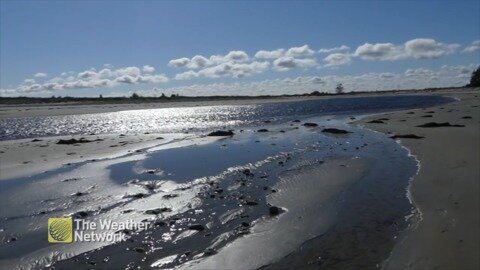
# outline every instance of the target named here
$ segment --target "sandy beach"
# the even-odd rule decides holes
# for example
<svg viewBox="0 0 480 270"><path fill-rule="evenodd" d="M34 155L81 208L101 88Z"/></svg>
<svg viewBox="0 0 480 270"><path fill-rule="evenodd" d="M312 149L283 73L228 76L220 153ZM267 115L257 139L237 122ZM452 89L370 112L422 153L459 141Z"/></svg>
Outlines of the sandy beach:
<svg viewBox="0 0 480 270"><path fill-rule="evenodd" d="M51 264L58 269L119 268L128 265L206 269L216 269L222 266L232 269L318 269L367 269L375 266L387 269L476 269L478 265L479 206L479 92L461 88L459 92L443 91L435 94L454 98L458 101L427 108L400 110L369 115L354 113L299 117L277 122L263 119L240 128L232 127L234 136L220 137L205 136L210 132L181 129L182 133L128 132L124 134L85 134L54 136L41 136L0 141L0 185L11 192L2 198L5 202L36 195L11 209L3 209L1 215L9 217L0 229L5 255L1 262L12 267L18 265L17 254L22 253L22 265L38 269ZM32 226L20 222L25 218L32 220L29 224L46 224L46 218L53 215L93 220L103 219L148 221L156 226L152 229L128 232L129 240L111 245L79 243L57 247L44 242L44 225ZM64 107L54 110L41 106L34 110L41 115L50 117L55 110L59 116L74 114L103 113L83 104L73 111ZM300 106L316 103L315 99L295 100L301 103L278 103L278 99L260 101L263 106ZM6 116L29 120L27 113L9 108ZM405 98L405 103L428 98L424 93L418 92ZM145 108L138 104L131 108L112 105L108 112ZM448 123L452 126L416 127L431 122ZM392 93L388 101L393 102L403 95ZM340 102L357 102L345 95ZM272 206L281 209L272 216ZM242 107L243 101L228 104ZM338 102L322 97L323 102ZM398 144L388 137L396 136ZM25 252L25 244L33 250ZM250 263L241 263L248 256ZM278 242L289 243L277 247Z"/></svg>
<svg viewBox="0 0 480 270"><path fill-rule="evenodd" d="M400 235L390 257L384 264L384 269L478 269L480 249L479 245L480 211L479 207L480 151L480 95L477 90L470 93L450 93L446 95L459 99L459 101L449 104L426 109L411 110L377 115L363 119L360 123L369 128L391 135L413 134L425 138L419 139L400 138L399 142L410 150L420 163L419 174L412 180L410 191L413 200L419 211L419 220L406 231ZM447 122L453 125L461 125L461 127L417 127L428 122L442 123ZM371 123L372 120L382 119L379 123Z"/></svg>

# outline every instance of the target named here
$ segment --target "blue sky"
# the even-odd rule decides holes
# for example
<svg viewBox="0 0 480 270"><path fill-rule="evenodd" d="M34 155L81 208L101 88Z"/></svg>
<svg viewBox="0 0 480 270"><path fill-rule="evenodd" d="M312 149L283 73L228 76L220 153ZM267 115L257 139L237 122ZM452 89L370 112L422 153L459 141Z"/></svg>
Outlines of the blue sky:
<svg viewBox="0 0 480 270"><path fill-rule="evenodd" d="M470 71L479 64L480 41L480 1L278 1L221 1L197 1L7 1L1 0L0 7L0 95L48 96L53 95L87 96L98 95L128 95L134 91L147 95L179 93L185 95L234 94L261 94L300 93L313 90L331 91L336 83L343 82L349 91L454 86L466 83Z"/></svg>

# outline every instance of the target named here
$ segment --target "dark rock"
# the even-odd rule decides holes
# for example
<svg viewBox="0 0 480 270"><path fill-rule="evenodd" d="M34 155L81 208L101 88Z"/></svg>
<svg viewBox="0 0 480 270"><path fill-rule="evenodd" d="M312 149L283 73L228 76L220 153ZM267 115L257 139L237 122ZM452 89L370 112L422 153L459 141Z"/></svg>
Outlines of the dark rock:
<svg viewBox="0 0 480 270"><path fill-rule="evenodd" d="M71 138L73 139L65 140L61 139L56 143L58 144L62 144L67 145L79 143L88 143L92 142L91 140L87 140L83 138L77 139L79 140L75 139Z"/></svg>
<svg viewBox="0 0 480 270"><path fill-rule="evenodd" d="M326 128L321 131L325 133L339 134L343 134L352 133L350 132L345 130L333 128Z"/></svg>
<svg viewBox="0 0 480 270"><path fill-rule="evenodd" d="M163 207L165 208L159 208L147 210L146 209L145 214L149 214L156 215L166 212L171 212L172 210L173 209L169 208Z"/></svg>
<svg viewBox="0 0 480 270"><path fill-rule="evenodd" d="M164 221L160 220L158 220L154 222L154 226L158 226L161 227L167 225Z"/></svg>
<svg viewBox="0 0 480 270"><path fill-rule="evenodd" d="M462 117L462 119L472 119L472 117L470 116L466 116Z"/></svg>
<svg viewBox="0 0 480 270"><path fill-rule="evenodd" d="M301 121L297 119L298 120L296 120L291 121L297 123L301 122Z"/></svg>
<svg viewBox="0 0 480 270"><path fill-rule="evenodd" d="M423 139L424 137L412 134L406 134L402 135L396 135L389 137L393 139L401 138L418 139Z"/></svg>
<svg viewBox="0 0 480 270"><path fill-rule="evenodd" d="M209 256L213 255L217 253L213 248L207 248L204 253L204 256Z"/></svg>
<svg viewBox="0 0 480 270"><path fill-rule="evenodd" d="M88 216L88 212L84 211L80 211L78 212L73 214L72 217L75 218L83 218L87 216Z"/></svg>
<svg viewBox="0 0 480 270"><path fill-rule="evenodd" d="M308 123L304 123L303 126L308 127L316 127L319 125L315 123L306 122Z"/></svg>
<svg viewBox="0 0 480 270"><path fill-rule="evenodd" d="M258 202L249 200L250 201L246 201L245 204L245 205L252 206L258 205Z"/></svg>
<svg viewBox="0 0 480 270"><path fill-rule="evenodd" d="M205 229L203 225L199 224L193 224L188 227L190 231L191 230L202 231Z"/></svg>
<svg viewBox="0 0 480 270"><path fill-rule="evenodd" d="M208 136L232 136L234 135L233 131L226 131L219 130L212 132L207 135Z"/></svg>
<svg viewBox="0 0 480 270"><path fill-rule="evenodd" d="M373 120L366 122L368 123L372 123L385 124L382 120L380 120L376 119L378 120Z"/></svg>
<svg viewBox="0 0 480 270"><path fill-rule="evenodd" d="M258 132L268 132L268 129L260 129L258 130L256 131Z"/></svg>
<svg viewBox="0 0 480 270"><path fill-rule="evenodd" d="M435 122L430 122L420 125L416 126L418 127L427 128L444 127L464 127L464 125L453 125L448 122L437 123Z"/></svg>
<svg viewBox="0 0 480 270"><path fill-rule="evenodd" d="M430 118L434 116L431 115L424 115L420 117L426 118Z"/></svg>
<svg viewBox="0 0 480 270"><path fill-rule="evenodd" d="M133 248L133 251L135 251L139 253L145 253L145 249L142 247L137 247Z"/></svg>
<svg viewBox="0 0 480 270"><path fill-rule="evenodd" d="M38 139L34 139L30 142L39 142L43 140Z"/></svg>
<svg viewBox="0 0 480 270"><path fill-rule="evenodd" d="M125 195L124 198L135 198L139 199L140 198L144 198L146 194L142 193L137 193L135 194Z"/></svg>
<svg viewBox="0 0 480 270"><path fill-rule="evenodd" d="M165 199L169 199L173 198L178 197L178 194L168 194L161 196Z"/></svg>
<svg viewBox="0 0 480 270"><path fill-rule="evenodd" d="M269 214L272 216L276 216L282 213L283 211L283 209L279 207L274 206L270 206L269 209Z"/></svg>
<svg viewBox="0 0 480 270"><path fill-rule="evenodd" d="M251 169L245 169L241 172L245 175L248 176L253 176L253 173L249 170Z"/></svg>

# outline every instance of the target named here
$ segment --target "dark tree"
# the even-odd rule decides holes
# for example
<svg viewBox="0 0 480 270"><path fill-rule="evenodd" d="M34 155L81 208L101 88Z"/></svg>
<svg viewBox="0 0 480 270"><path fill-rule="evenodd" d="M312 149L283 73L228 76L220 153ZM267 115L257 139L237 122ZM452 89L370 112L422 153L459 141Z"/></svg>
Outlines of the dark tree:
<svg viewBox="0 0 480 270"><path fill-rule="evenodd" d="M466 86L471 87L480 87L480 65L475 71L473 71L471 76L470 83Z"/></svg>
<svg viewBox="0 0 480 270"><path fill-rule="evenodd" d="M342 94L344 90L343 84L342 83L338 83L335 89L335 92L338 94Z"/></svg>
<svg viewBox="0 0 480 270"><path fill-rule="evenodd" d="M133 93L130 98L133 99L137 99L141 97L137 94L137 93Z"/></svg>
<svg viewBox="0 0 480 270"><path fill-rule="evenodd" d="M103 97L102 93L101 95L100 93L99 98L102 99Z"/></svg>

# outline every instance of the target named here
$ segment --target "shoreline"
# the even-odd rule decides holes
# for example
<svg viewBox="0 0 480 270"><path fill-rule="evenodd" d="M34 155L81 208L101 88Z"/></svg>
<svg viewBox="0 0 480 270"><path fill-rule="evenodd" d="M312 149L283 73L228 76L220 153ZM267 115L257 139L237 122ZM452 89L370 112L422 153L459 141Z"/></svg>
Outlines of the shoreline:
<svg viewBox="0 0 480 270"><path fill-rule="evenodd" d="M426 138L416 139L403 138L396 141L408 150L419 162L419 169L406 193L411 195L421 218L408 229L400 234L397 242L390 256L383 262L383 269L479 269L479 229L480 225L479 212L479 157L479 109L480 101L478 92L473 91L469 93L450 93L445 96L457 98L456 102L424 109L407 110L377 114L355 122L369 129L389 135L412 134ZM454 125L464 125L464 127L443 127L427 128L415 127L428 122L448 122ZM380 118L389 119L376 123L369 122Z"/></svg>
<svg viewBox="0 0 480 270"><path fill-rule="evenodd" d="M286 102L346 98L384 96L411 95L442 95L454 91L458 92L465 91L472 91L467 88L449 89L429 90L412 90L396 91L353 93L347 93L340 95L308 96L274 97L262 98L234 99L202 100L197 101L193 100L156 102L120 103L91 104L89 103L55 103L51 104L47 103L43 104L0 104L0 119L17 118L37 116L55 116L66 115L89 114L116 112L122 111L137 110L172 108L197 107L202 106L221 106L250 105L270 103Z"/></svg>
<svg viewBox="0 0 480 270"><path fill-rule="evenodd" d="M353 196L365 191L361 189L364 185L367 186L364 181L370 179L380 180L385 179L386 181L382 186L386 186L379 189L377 187L376 192L382 195L379 197L370 198L370 193L351 201L349 205L344 206L342 209L345 212L341 213L340 220L332 230L330 230L325 239L322 235L302 243L299 253L296 247L292 253L294 256L281 257L280 260L265 266L266 269L278 269L287 265L297 267L308 260L309 267L313 269L319 266L337 266L338 260L345 260L347 262L349 257L344 256L344 251L348 254L362 254L361 250L357 250L356 247L364 245L365 250L373 250L369 253L363 254L371 259L363 258L364 265L374 265L380 256L384 261L383 263L385 269L410 269L438 267L436 264L424 265L423 262L415 261L416 258L411 258L407 256L412 254L406 254L406 252L412 250L411 246L408 246L408 241L413 241L413 244L417 244L418 241L409 234L417 229L412 227L405 230L400 229L399 241L392 238L394 235L394 227L401 223L398 218L402 220L407 216L395 217L395 213L399 214L391 209L393 212L389 212L384 217L375 212L371 213L371 216L364 216L359 214L352 220L350 209L357 209L358 207L367 209L373 208L374 205L382 204L391 205L399 210L401 207L405 207L408 203L407 198L409 199L408 192L412 191L410 203L413 201L415 203L415 207L424 213L424 202L420 196L420 201L417 190L418 179L424 177L425 165L429 163L420 153L426 150L418 146L424 142L431 142L433 137L433 143L446 143L453 139L444 134L438 139L434 139L438 131L454 132L453 135L462 136L467 130L474 133L472 136L473 140L480 135L473 130L476 126L478 131L478 106L470 108L471 104L465 105L465 98L469 103L478 104L478 93L454 93L448 96L455 97L460 95L463 98L459 101L422 109L407 109L407 110L390 111L385 113L371 114L359 118L357 115L350 115L350 121L346 115L342 116L345 121L337 127L357 130L350 135L339 135L339 137L333 135L321 136L323 139L317 142L321 145L323 141L323 147L319 147L326 150L325 155L329 155L326 146L337 145L333 151L338 151L337 154L352 155L354 153L363 156L377 159L384 154L390 155L390 160L393 162L392 164L384 164L383 167L374 167L378 169L372 170L369 173L373 173L370 177L366 177L359 184L351 184L356 185L356 188L350 191L351 196L347 196L349 199L356 196ZM1 154L9 157L8 161L23 167L25 169L9 168L8 171L27 173L28 169L43 167L38 162L22 164L21 159L12 159L18 151L19 157L24 158L27 149L28 159L36 156L48 156L48 159L57 157L57 160L53 159L49 161L51 164L58 164L61 161L63 165L66 162L75 164L81 162L80 167L88 163L92 155L100 155L98 163L109 163L111 159L112 162L108 167L99 167L99 165L90 164L89 167L100 172L107 173L104 169L111 168L119 171L121 174L115 173L110 175L105 174L103 177L114 181L120 181L116 183L126 188L127 191L132 188L132 185L136 187L134 189L139 190L140 193L143 187L136 185L135 182L122 182L133 178L139 177L141 179L154 179L156 174L161 172L150 166L156 166L151 162L146 163L141 162L134 166L132 162L140 161L141 159L130 158L130 154L143 156L143 159L156 150L170 147L176 147L171 145L192 145L195 148L197 144L189 137L193 134L178 134L179 137L174 136L175 134L129 134L120 136L119 134L88 135L83 137L91 142L72 144L73 145L57 145L59 139L70 139L72 136L62 136L62 137L45 137L41 141L32 142L32 139L6 141L0 142L0 151L5 151L1 147L7 144L16 144L17 147L12 147L8 153ZM238 145L239 139L243 138L244 141L247 138L248 143L245 145L252 148L248 152L257 154L253 157L257 158L262 151L261 149L268 150L265 155L277 147L285 147L291 143L291 140L287 138L300 138L298 135L306 136L305 141L323 128L339 125L339 122L329 117L323 116L317 119L302 119L302 123L306 121L319 122L319 129L303 127L301 123L291 124L285 123L278 125L276 124L263 124L261 127L268 127L267 133L257 133L256 131L260 126L251 127L252 129L247 129L244 133L236 133L235 137L221 139L217 141L213 140L215 138L199 137L201 141L216 142L199 147L204 154L208 154L210 165L217 164L219 162L215 157L232 149L233 156L237 157L237 162L243 163L248 162L249 159L242 159L242 155L238 155L239 151L247 150L243 146ZM252 197L257 203L262 202L262 206L254 207L258 211L252 208L251 216L249 217L247 223L242 219L235 220L238 226L245 226L241 224L248 224L247 228L253 231L258 230L256 219L264 215L262 211L269 211L263 206L263 201L269 205L268 197L264 201L263 196L268 195L269 189L262 189L262 184L259 183L267 180L259 176L263 174L271 175L279 172L281 176L282 168L285 164L294 163L302 164L301 159L306 158L305 153L296 157L294 154L280 163L274 160L271 164L266 166L273 171L268 172L262 167L257 176L257 172L254 172L254 176L242 175L240 170L239 175L230 179L230 184L225 183L221 186L220 182L212 184L215 189L226 190L222 195L213 191L208 191L209 186L206 185L206 190L197 190L205 193L206 206L211 205L212 211L205 211L205 214L212 212L216 208L219 198L222 201L231 199L234 204L237 204L239 198L236 190L242 190L242 185L238 186L238 178L245 178L244 183L249 191L244 194L252 192ZM400 160L391 159L397 155L396 151L407 153L416 162L405 160L405 164L417 163L416 174L415 175L412 167L409 174L414 176L409 179L408 187L403 186L403 189L399 190L399 187L394 187L395 181L391 179L400 179L399 173L396 173L398 167L407 168L400 165ZM164 159L162 170L169 167L167 160L173 159L171 166L187 157L195 156L195 152L189 151L167 151L168 153L165 154L158 153L158 154L153 153L153 156L157 155L157 159L151 157L151 161L158 160L159 157L168 158ZM416 128L415 125L427 122L444 122L449 121L451 124L465 124L465 127ZM402 142L398 144L388 141L392 134L414 133L426 137L424 139L402 139ZM96 182L96 176L92 176L94 178L87 178L82 180L81 182L61 180L63 178L68 177L67 175L56 175L55 178L66 187L78 184L85 187L89 184L82 184L83 181L91 181L91 184L101 184ZM219 265L222 263L222 254L226 255L225 258L230 257L228 248L218 250L218 255L210 257L199 265L206 264ZM198 176L211 175L206 173L208 170L204 170L210 166L191 167L191 169L183 168L185 172L189 172L187 179L192 179ZM276 192L275 194L282 195L282 190L290 190L291 193L292 189L299 186L298 183L294 185L275 186L275 182L271 182L267 186ZM95 261L101 261L102 257L109 254L102 251L95 251L80 255L77 257L82 261L87 260L90 255L96 257ZM111 256L118 252L117 257L122 262L122 255L126 246L131 244L120 244L107 249L114 253ZM109 167L114 165L116 157L124 160L119 162L126 162L125 164L131 166L132 172L129 173L117 166ZM407 191L406 195L408 197L403 199L405 203L397 204L399 201L394 201L394 194L398 194L405 190ZM97 196L96 193L102 189L82 189L81 196ZM469 166L466 167L467 173L474 173L475 156L471 157ZM139 208L129 213L136 213L140 219L144 214L145 206L137 205ZM364 225L363 231L353 232L351 226L357 222ZM460 144L464 144L463 147L475 146L475 142L469 141L463 139L457 140ZM478 250L478 245L461 241L464 244L469 244L469 254L474 254L475 250ZM438 155L440 148L429 145L427 150L433 153L435 158ZM428 195L433 196L428 193L437 192L431 182L424 191ZM462 265L464 269L470 269L469 262L475 266L476 261L466 258L467 262ZM369 223L381 224L383 235L376 235L378 228ZM367 234L370 240L365 243L361 241L363 235L366 234L366 229L369 229L370 234ZM81 266L72 262L71 260L64 261L58 264L61 266L72 264L72 266ZM366 123L372 120L388 117L388 120L383 120L383 123ZM422 239L422 250L428 249L429 245L428 240ZM74 190L67 192L66 201L70 201L68 196L75 196L70 194L79 194ZM155 196L161 198L163 191L155 192L151 195L153 199ZM436 111L430 114L436 114L427 118L420 117L430 111ZM180 172L176 165L165 171ZM391 147L383 148L382 152L377 144L390 145ZM467 187L478 193L478 182L475 190L475 185ZM186 214L189 218L199 218L198 214ZM462 119L461 116L469 114L473 117L472 119ZM302 192L295 192L287 197L289 200L293 199L295 195ZM468 201L458 199L459 204L463 207ZM245 232L247 233L247 239L251 234L243 230L238 231L240 237ZM377 133L372 136L363 137L361 134ZM126 253L127 259L136 257L130 253ZM452 156L444 162L451 165ZM227 244L233 246L240 244L235 241ZM470 193L466 196L470 200L475 200ZM201 249L193 251L198 253L198 256L202 256ZM202 245L208 246L208 242L202 242L202 241L209 241L209 240L201 240ZM283 206L281 201L273 203L281 207ZM451 213L451 209L446 212L442 212L443 216ZM472 149L467 149L466 154L472 154ZM467 225L467 227L474 230L478 227ZM48 147L38 148L40 145L49 144ZM232 187L232 196L226 196ZM123 196L121 200L129 200L130 197ZM455 153L455 151L447 149L446 153ZM408 174L403 169L401 175L406 176ZM445 265L440 265L440 269L448 269ZM204 171L196 176L195 172L199 170ZM375 182L370 182L370 187L375 187ZM288 209L297 206L294 204L286 207ZM96 174L90 169L84 172ZM85 207L81 207L74 211L82 211ZM418 224L419 227L423 226L424 220ZM154 233L162 233L162 230L155 230ZM315 215L301 214L301 216L315 216ZM173 190L175 193L180 192L178 188ZM67 153L76 152L75 155L68 155ZM141 234L136 241L141 242ZM80 136L73 136L73 138L78 140ZM49 153L42 153L38 151L50 151ZM324 167L318 165L311 164L314 167ZM439 168L449 169L447 165ZM451 249L455 243L450 242ZM0 178L11 178L0 175ZM451 232L440 232L440 235ZM405 263L411 261L413 263L409 265ZM311 206L316 205L315 203L307 204ZM144 199L139 199L138 202L143 202ZM125 208L127 211L131 211L131 208ZM471 212L465 212L461 214L465 215ZM161 235L158 235L155 238L160 239ZM392 245L394 252L390 253ZM234 251L230 251L230 254L236 254ZM165 254L159 253L159 258ZM318 120L323 117L326 121ZM180 224L178 226L184 226L188 224ZM286 156L281 156L280 159L286 158ZM226 165L229 168L234 164ZM451 174L455 176L459 175L457 171L456 174ZM79 157L85 160L77 160ZM6 187L12 183L6 183ZM177 219L169 220L169 223ZM387 254L391 254L387 260ZM366 142L373 147L367 146ZM47 168L48 162L44 164ZM449 191L451 188L450 186L446 191ZM422 231L421 236L426 233ZM222 234L218 236L221 240ZM358 210L358 213L365 213ZM455 261L452 264L458 265ZM473 101L473 96L477 96ZM476 111L466 111L475 109ZM413 145L408 145L408 143L413 143ZM180 160L175 161L175 157ZM5 166L5 162L0 165ZM72 172L72 176L77 174ZM128 179L123 176L128 175ZM401 208L407 210L411 208ZM199 238L204 239L203 235ZM345 169L342 164L336 166L342 166ZM0 170L6 171L0 167ZM475 207L475 204L469 206ZM435 213L438 210L434 208ZM186 239L185 241L194 241ZM468 97L472 98L468 101ZM355 120L353 116L358 118ZM341 148L340 145L345 144ZM380 163L382 159L378 159ZM181 175L178 179L182 179ZM308 191L308 187L304 191ZM214 196L212 200L211 194ZM439 199L445 200L443 197ZM311 209L317 211L316 208ZM478 228L476 232L478 236ZM208 253L208 249L204 252ZM310 179L310 176L305 179ZM209 231L212 228L208 227ZM212 229L215 235L215 230ZM321 261L318 255L322 258ZM432 258L437 258L432 255ZM433 166L434 169L438 167ZM431 256L428 254L424 256ZM207 181L209 178L205 178ZM404 177L402 179L408 179ZM360 200L362 198L366 200ZM172 199L169 199L169 203ZM151 208L154 208L153 204ZM313 222L307 222L309 224ZM282 235L288 235L288 233Z"/></svg>

